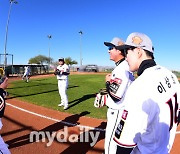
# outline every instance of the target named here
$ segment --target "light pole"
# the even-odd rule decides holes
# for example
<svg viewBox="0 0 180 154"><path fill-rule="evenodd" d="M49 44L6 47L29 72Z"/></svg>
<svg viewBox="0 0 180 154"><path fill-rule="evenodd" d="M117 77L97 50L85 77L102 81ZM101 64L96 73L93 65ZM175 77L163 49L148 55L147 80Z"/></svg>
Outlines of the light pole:
<svg viewBox="0 0 180 154"><path fill-rule="evenodd" d="M7 53L7 49L6 51L7 47L7 43L8 31L9 20L10 18L11 9L13 2L15 4L19 3L18 2L14 0L10 0L10 5L8 15L7 23L6 27L5 40L4 54L4 71L6 69L7 61L7 56L6 58Z"/></svg>
<svg viewBox="0 0 180 154"><path fill-rule="evenodd" d="M47 36L49 40L49 66L50 64L50 40L52 37L52 35L47 35Z"/></svg>
<svg viewBox="0 0 180 154"><path fill-rule="evenodd" d="M81 30L79 31L80 37L80 66L82 66L82 36L83 32Z"/></svg>

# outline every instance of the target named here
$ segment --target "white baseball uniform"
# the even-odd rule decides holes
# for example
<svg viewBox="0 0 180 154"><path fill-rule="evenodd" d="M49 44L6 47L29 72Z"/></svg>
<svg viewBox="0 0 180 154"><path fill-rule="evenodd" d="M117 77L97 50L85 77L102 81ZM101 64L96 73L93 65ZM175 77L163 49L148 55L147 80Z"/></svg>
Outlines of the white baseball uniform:
<svg viewBox="0 0 180 154"><path fill-rule="evenodd" d="M143 73L132 83L128 89L125 97L124 102L125 107L119 123L114 135L114 140L118 143L119 147L130 148L134 148L131 154L168 154L170 151L174 141L177 125L178 107L178 103L180 103L180 85L176 76L171 72L165 68L158 65L145 69Z"/></svg>
<svg viewBox="0 0 180 154"><path fill-rule="evenodd" d="M28 83L29 79L30 70L29 66L25 66L24 69L24 73L22 79L23 81L24 77L26 77L26 80Z"/></svg>
<svg viewBox="0 0 180 154"><path fill-rule="evenodd" d="M58 74L57 76L58 84L58 88L61 99L61 103L65 106L63 107L68 107L68 98L66 92L66 91L68 87L68 80L69 70L69 66L66 64L61 65L63 66L59 65L57 68L60 72L59 76Z"/></svg>
<svg viewBox="0 0 180 154"><path fill-rule="evenodd" d="M125 93L128 87L134 79L134 78L133 74L129 72L129 67L126 60L123 59L123 61L119 61L119 62L115 64L117 65L115 68L112 72L110 81L108 85L107 84L107 89L110 97L107 98L107 100L106 105L108 106L107 115L107 122L105 138L105 154L111 154L115 152L116 150L117 143L113 140L113 135L118 123L118 117L122 114L124 103L122 103L124 98Z"/></svg>
<svg viewBox="0 0 180 154"><path fill-rule="evenodd" d="M1 88L0 89L0 131L3 125L1 119L4 115L5 107L6 104L5 103L4 95L5 91ZM1 136L0 134L0 153L6 154L10 154L10 152L2 137Z"/></svg>

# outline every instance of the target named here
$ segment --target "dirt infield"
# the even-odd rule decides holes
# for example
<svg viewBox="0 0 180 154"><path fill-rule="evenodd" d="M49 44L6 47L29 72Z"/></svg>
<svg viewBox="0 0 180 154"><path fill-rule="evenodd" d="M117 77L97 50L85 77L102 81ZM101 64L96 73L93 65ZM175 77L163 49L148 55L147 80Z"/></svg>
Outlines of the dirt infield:
<svg viewBox="0 0 180 154"><path fill-rule="evenodd" d="M65 113L61 113L61 112L48 109L21 101L17 101L16 99L12 99L7 101L7 106L4 119L3 117L3 123L4 125L2 131L2 136L8 145L12 153L42 153L62 153L66 154L75 153L92 153L97 154L103 152L104 136L104 131L100 131L100 133L97 144L91 147L91 140L85 143L79 142L71 143L68 138L72 134L77 134L78 138L72 141L76 141L85 133L80 130L80 128L87 131L91 128L83 128L83 126L88 126L97 129L95 130L90 130L90 132L94 132L105 128L106 123L104 121L85 117L82 115L86 113L78 114L73 115ZM37 141L30 142L30 133L33 131L49 132L53 132L58 133L63 131L66 125L69 134L65 137L68 139L64 142L56 140L53 141L52 145L47 146L48 142L48 138L46 136L46 141L42 143L42 137L40 142L35 142ZM88 135L89 133L85 134Z"/></svg>
<svg viewBox="0 0 180 154"><path fill-rule="evenodd" d="M83 154L87 153L92 154L96 154L103 153L103 149L105 133L106 121L85 117L88 111L83 111L79 114L73 114L75 115L70 114L49 109L35 105L27 103L23 101L23 102L17 99L7 99L7 104L4 118L2 120L4 125L1 131L1 134L5 141L9 146L10 151L13 153L23 154L26 153L58 153L71 154L69 153L77 154L81 153ZM45 132L49 132L58 134L58 133L63 135L61 136L65 141L61 140L56 137L52 144L48 146L49 140L48 136L40 137L40 143L36 140L30 143L30 135L32 131ZM92 144L93 140L92 141L91 136L96 135L96 131L100 133L96 144L94 145ZM34 76L30 78L37 78L53 76L54 75L41 75L39 76ZM18 77L12 77L14 78L9 78L9 82L22 79ZM68 133L64 135L66 127ZM72 134L74 135L74 139L72 139ZM87 140L82 139L86 137Z"/></svg>
<svg viewBox="0 0 180 154"><path fill-rule="evenodd" d="M50 153L57 154L55 153L70 154L86 154L84 153L93 154L98 154L103 153L103 150L106 121L93 118L84 117L88 111L83 111L79 114L74 114L74 115L45 108L36 105L23 102L17 99L7 99L7 105L4 118L2 120L4 125L1 131L1 135L5 141L9 146L11 153L16 154L21 154L28 153L26 154L37 153ZM55 139L50 146L50 142L48 136L39 136L39 141L37 138L30 142L31 136L32 131L45 132L51 132L51 136L53 133ZM180 144L180 136L179 132L176 135L175 142L172 149L171 154L179 154L180 152L179 148ZM97 142L94 146L93 144L92 136L97 134L100 133L98 137ZM48 77L49 75L43 76L35 76L32 78ZM20 78L13 77L8 80L19 80ZM64 141L59 138L58 134L60 134ZM67 129L67 134L63 133ZM180 127L179 126L177 130L180 131Z"/></svg>

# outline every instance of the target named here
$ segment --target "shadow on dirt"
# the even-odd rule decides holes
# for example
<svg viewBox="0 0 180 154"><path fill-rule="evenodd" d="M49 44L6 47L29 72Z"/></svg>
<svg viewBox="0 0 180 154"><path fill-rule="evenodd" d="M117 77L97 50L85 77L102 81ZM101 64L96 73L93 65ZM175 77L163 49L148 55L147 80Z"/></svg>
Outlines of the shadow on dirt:
<svg viewBox="0 0 180 154"><path fill-rule="evenodd" d="M100 131L101 129L105 129L106 127L106 122L102 122L99 126L96 127L92 130L86 131L82 133L78 136L78 140L74 143L70 143L70 146L66 149L63 151L59 153L64 154L71 154L76 153L81 154L85 154L89 151L95 151L99 153L103 153L105 151L99 148L94 148L95 144L100 141L101 139L102 141L105 137L105 131ZM96 140L93 140L92 137L92 136L96 137ZM95 141L95 143L93 142Z"/></svg>
<svg viewBox="0 0 180 154"><path fill-rule="evenodd" d="M65 118L64 120L57 122L44 128L40 130L35 130L31 128L33 127L28 127L23 124L12 119L6 116L4 118L12 123L13 123L21 127L20 129L1 134L2 137L11 135L15 136L16 132L18 134L22 133L22 131L28 131L31 133L17 137L14 138L7 141L5 142L9 145L9 149L10 149L22 146L33 143L41 141L46 138L46 143L48 138L46 135L39 135L37 141L36 138L32 138L35 139L32 141L31 131L32 133L33 131L40 132L47 132L51 135L55 132L62 131L62 128L63 130L65 126L68 128L76 126L80 124L78 121L79 121L79 118L84 116L91 113L90 112L86 111L84 111L79 114L75 114ZM100 132L97 141L104 139L104 131L101 131L101 132L97 129L104 129L106 125L105 121L98 126L94 128L96 129L91 130L81 133L78 137L77 143L72 143L68 142L62 143L60 144L66 144L70 145L67 149L63 151L64 154L67 153L67 154L72 153L78 153L80 152L78 151L83 151L79 153L85 153L84 152L92 149L94 147L90 145L93 142L91 138L87 141L89 142L79 142L82 135L86 134L92 135L92 133L94 134L98 131ZM55 138L54 137L55 140L54 141L59 143L59 141Z"/></svg>

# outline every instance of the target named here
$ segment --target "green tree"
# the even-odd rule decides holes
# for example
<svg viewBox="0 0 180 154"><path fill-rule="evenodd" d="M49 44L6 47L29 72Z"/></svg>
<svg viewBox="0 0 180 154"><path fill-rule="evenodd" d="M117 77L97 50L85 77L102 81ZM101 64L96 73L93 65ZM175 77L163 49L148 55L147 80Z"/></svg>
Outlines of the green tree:
<svg viewBox="0 0 180 154"><path fill-rule="evenodd" d="M72 66L70 65L77 64L78 64L77 61L73 60L69 57L67 57L66 59L65 57L65 62L66 64Z"/></svg>
<svg viewBox="0 0 180 154"><path fill-rule="evenodd" d="M30 58L28 64L47 64L52 61L52 58L47 57L43 55L40 55L36 56L32 58Z"/></svg>

